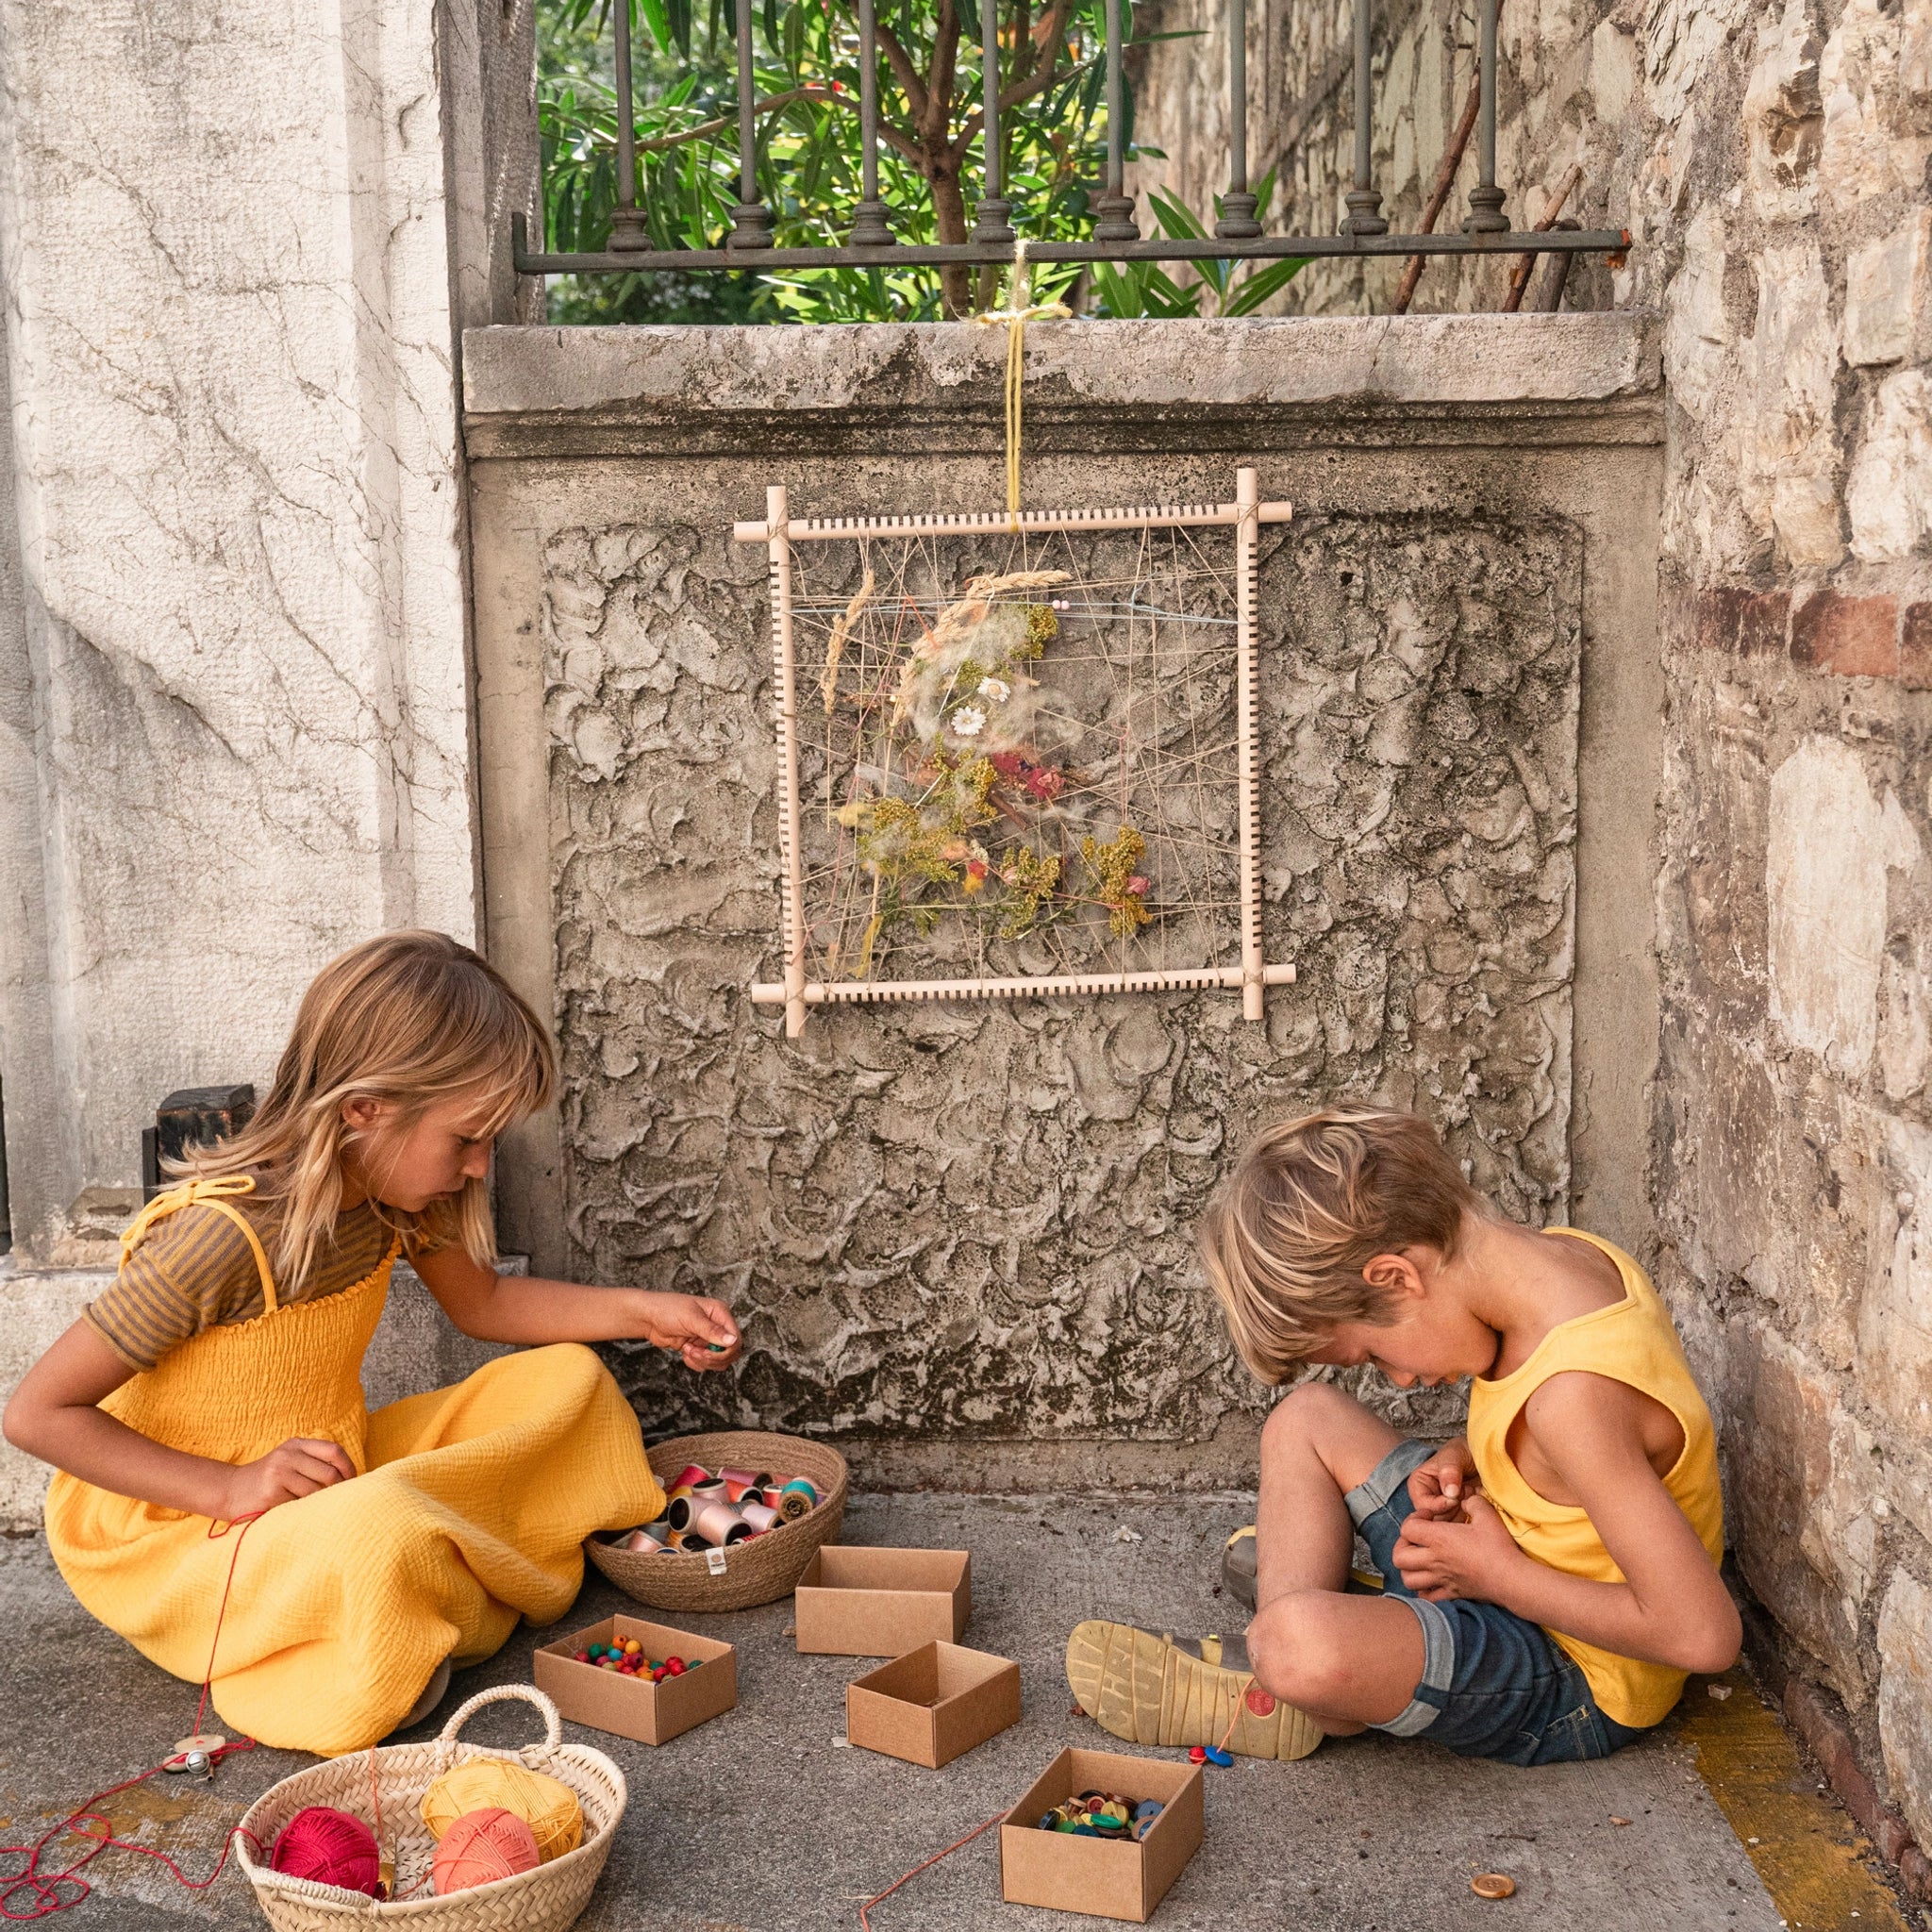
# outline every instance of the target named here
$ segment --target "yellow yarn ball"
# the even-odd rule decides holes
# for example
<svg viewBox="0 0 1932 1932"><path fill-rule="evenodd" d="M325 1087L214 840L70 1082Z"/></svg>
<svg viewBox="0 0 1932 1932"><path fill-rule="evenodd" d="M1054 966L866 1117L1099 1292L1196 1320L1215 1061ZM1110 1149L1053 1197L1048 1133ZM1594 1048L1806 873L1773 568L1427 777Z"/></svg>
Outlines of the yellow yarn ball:
<svg viewBox="0 0 1932 1932"><path fill-rule="evenodd" d="M433 1782L425 1792L420 1805L424 1823L438 1840L461 1815L483 1808L501 1807L523 1819L531 1827L541 1860L546 1862L575 1849L583 1840L583 1816L577 1796L559 1780L502 1758L475 1758L452 1768Z"/></svg>

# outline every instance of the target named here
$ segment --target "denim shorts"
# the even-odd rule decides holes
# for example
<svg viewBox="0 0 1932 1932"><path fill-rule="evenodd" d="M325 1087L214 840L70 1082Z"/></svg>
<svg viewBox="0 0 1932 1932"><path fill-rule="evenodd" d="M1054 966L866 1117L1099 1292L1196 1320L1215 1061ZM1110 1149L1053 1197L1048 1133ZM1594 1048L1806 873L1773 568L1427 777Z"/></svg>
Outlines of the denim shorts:
<svg viewBox="0 0 1932 1932"><path fill-rule="evenodd" d="M1437 1452L1435 1444L1410 1440L1389 1452L1366 1481L1346 1494L1346 1507L1385 1581L1385 1594L1407 1604L1421 1623L1424 1645L1424 1668L1411 1702L1394 1720L1373 1727L1399 1737L1424 1735L1460 1755L1494 1758L1523 1766L1601 1758L1645 1734L1619 1724L1600 1711L1580 1667L1539 1626L1492 1603L1460 1600L1435 1602L1418 1597L1404 1582L1392 1556L1404 1522L1413 1509L1407 1483L1411 1473Z"/></svg>

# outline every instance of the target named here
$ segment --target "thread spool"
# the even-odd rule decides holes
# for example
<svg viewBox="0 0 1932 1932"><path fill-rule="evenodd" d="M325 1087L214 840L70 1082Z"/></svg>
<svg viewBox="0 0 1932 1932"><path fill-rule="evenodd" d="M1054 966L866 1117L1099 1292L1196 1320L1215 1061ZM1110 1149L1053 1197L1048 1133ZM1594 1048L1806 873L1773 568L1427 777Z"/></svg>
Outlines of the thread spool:
<svg viewBox="0 0 1932 1932"><path fill-rule="evenodd" d="M686 1490L675 1492L668 1503L665 1520L673 1531L682 1531L691 1527L697 1511L704 1502L693 1491Z"/></svg>
<svg viewBox="0 0 1932 1932"><path fill-rule="evenodd" d="M575 1792L558 1779L503 1758L475 1758L458 1765L432 1781L421 1798L421 1817L438 1842L461 1815L480 1809L500 1808L514 1812L532 1829L541 1861L547 1862L577 1847L583 1837L582 1808Z"/></svg>
<svg viewBox="0 0 1932 1932"><path fill-rule="evenodd" d="M462 1814L450 1825L437 1844L432 1862L433 1888L439 1897L536 1869L541 1860L532 1826L513 1812L501 1807L485 1807Z"/></svg>
<svg viewBox="0 0 1932 1932"><path fill-rule="evenodd" d="M788 1482L780 1489L774 1505L781 1518L787 1522L794 1521L809 1512L818 1503L818 1492L808 1479L798 1477Z"/></svg>
<svg viewBox="0 0 1932 1932"><path fill-rule="evenodd" d="M669 1491L674 1493L680 1489L694 1488L708 1483L713 1480L711 1473L701 1466L688 1464L676 1476L669 1487Z"/></svg>
<svg viewBox="0 0 1932 1932"><path fill-rule="evenodd" d="M691 1530L714 1547L726 1547L743 1541L753 1533L752 1526L728 1501L720 1498L702 1504L691 1520Z"/></svg>
<svg viewBox="0 0 1932 1932"><path fill-rule="evenodd" d="M675 1551L691 1554L701 1554L714 1546L704 1538L692 1530L674 1532L671 1547Z"/></svg>
<svg viewBox="0 0 1932 1932"><path fill-rule="evenodd" d="M768 1531L779 1525L782 1520L777 1511L763 1502L749 1497L738 1506L741 1516L758 1533Z"/></svg>
<svg viewBox="0 0 1932 1932"><path fill-rule="evenodd" d="M648 1553L665 1548L666 1537L658 1533L654 1525L637 1528L621 1539L618 1547L627 1551Z"/></svg>
<svg viewBox="0 0 1932 1932"><path fill-rule="evenodd" d="M763 1492L774 1483L774 1478L769 1472L751 1473L742 1470L725 1469L719 1472L724 1484L727 1500L736 1505L741 1504L748 1497L754 1500L762 1500Z"/></svg>
<svg viewBox="0 0 1932 1932"><path fill-rule="evenodd" d="M269 1856L272 1868L286 1874L376 1898L382 1894L379 1851L372 1830L359 1818L330 1807L308 1807L295 1813L276 1837Z"/></svg>

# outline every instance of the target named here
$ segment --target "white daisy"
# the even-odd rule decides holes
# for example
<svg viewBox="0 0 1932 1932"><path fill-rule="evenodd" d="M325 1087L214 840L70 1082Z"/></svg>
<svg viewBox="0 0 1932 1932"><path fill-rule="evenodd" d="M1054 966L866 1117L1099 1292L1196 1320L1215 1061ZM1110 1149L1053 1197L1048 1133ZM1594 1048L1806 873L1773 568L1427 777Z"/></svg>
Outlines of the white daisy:
<svg viewBox="0 0 1932 1932"><path fill-rule="evenodd" d="M970 705L962 707L953 714L949 724L958 737L970 738L977 736L985 726L987 720L985 710Z"/></svg>
<svg viewBox="0 0 1932 1932"><path fill-rule="evenodd" d="M1005 702L1011 696L1011 688L1007 682L995 676L990 676L982 680L976 694L996 704Z"/></svg>

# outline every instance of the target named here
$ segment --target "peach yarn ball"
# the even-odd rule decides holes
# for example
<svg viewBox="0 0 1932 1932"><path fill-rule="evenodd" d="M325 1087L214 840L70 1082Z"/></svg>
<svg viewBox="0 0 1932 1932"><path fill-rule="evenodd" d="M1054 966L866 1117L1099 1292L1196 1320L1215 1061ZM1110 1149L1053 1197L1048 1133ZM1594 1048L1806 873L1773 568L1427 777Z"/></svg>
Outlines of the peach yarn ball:
<svg viewBox="0 0 1932 1932"><path fill-rule="evenodd" d="M431 1865L435 1893L441 1896L534 1870L541 1863L536 1840L529 1825L516 1814L497 1807L467 1812L454 1821L439 1840Z"/></svg>
<svg viewBox="0 0 1932 1932"><path fill-rule="evenodd" d="M559 1780L505 1758L476 1757L454 1767L430 1783L420 1803L425 1824L438 1841L462 1815L481 1809L501 1808L512 1812L532 1829L541 1861L547 1862L577 1848L583 1838L582 1808L575 1792Z"/></svg>

